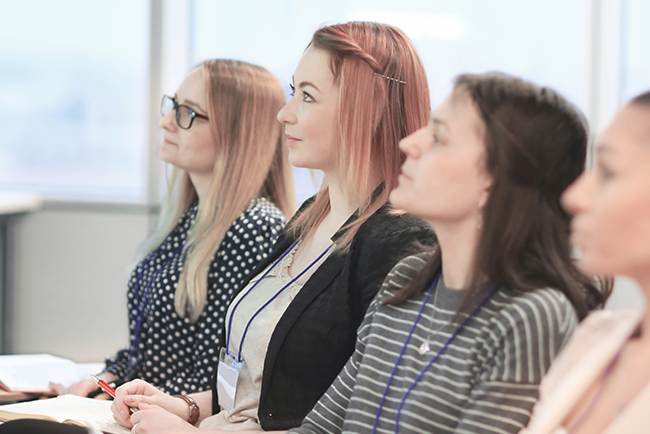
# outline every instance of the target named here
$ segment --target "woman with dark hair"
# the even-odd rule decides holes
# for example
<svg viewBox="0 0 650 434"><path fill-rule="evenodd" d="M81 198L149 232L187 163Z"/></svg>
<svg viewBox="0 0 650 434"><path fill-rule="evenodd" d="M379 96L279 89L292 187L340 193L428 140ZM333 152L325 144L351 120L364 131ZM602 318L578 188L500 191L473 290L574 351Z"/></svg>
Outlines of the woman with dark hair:
<svg viewBox="0 0 650 434"><path fill-rule="evenodd" d="M435 251L404 258L389 274L360 327L355 352L325 395L320 399L296 433L330 433L349 432L514 433L525 427L537 398L539 382L579 321L591 310L603 304L606 296L587 278L578 272L572 263L568 238L570 218L560 206L560 193L582 173L588 137L582 115L557 93L503 73L458 76L453 93L431 114L429 125L401 141L400 146L407 156L397 188L390 195L393 205L423 218L434 228L439 244Z"/></svg>
<svg viewBox="0 0 650 434"><path fill-rule="evenodd" d="M585 319L542 383L540 401L536 407L526 434L590 434L647 433L650 422L650 312L647 307L650 297L650 161L650 91L635 98L620 111L597 142L594 169L584 174L563 194L563 205L573 215L572 236L581 250L580 266L586 272L606 276L625 275L637 282L646 301L645 311L597 312Z"/></svg>
<svg viewBox="0 0 650 434"><path fill-rule="evenodd" d="M231 431L288 429L297 426L331 384L354 351L357 329L386 275L399 260L423 249L416 243L431 244L436 240L430 227L420 219L394 210L387 204L390 191L397 186L400 167L405 157L399 148L399 140L425 125L430 102L425 69L410 39L398 28L378 23L352 22L319 28L301 58L293 75L293 96L277 115L285 130L291 164L323 171L325 180L320 191L298 211L268 257L243 281L227 312L221 362L211 392L192 394L190 404L168 395L139 380L120 387L112 408L117 422L136 433L193 432L198 423L201 429ZM139 407L141 411L129 416L129 407Z"/></svg>

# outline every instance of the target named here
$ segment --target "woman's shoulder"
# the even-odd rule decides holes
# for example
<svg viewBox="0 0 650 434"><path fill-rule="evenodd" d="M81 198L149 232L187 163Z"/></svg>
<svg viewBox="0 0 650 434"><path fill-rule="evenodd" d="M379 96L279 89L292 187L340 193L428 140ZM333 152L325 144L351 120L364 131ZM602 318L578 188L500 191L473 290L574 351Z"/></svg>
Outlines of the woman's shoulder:
<svg viewBox="0 0 650 434"><path fill-rule="evenodd" d="M424 268L432 254L432 252L422 252L405 257L398 262L397 262L387 275L382 286L382 296L386 296L393 295L395 292L404 287L417 277Z"/></svg>
<svg viewBox="0 0 650 434"><path fill-rule="evenodd" d="M557 427L566 416L567 412L577 404L585 391L592 385L616 356L621 346L636 329L642 317L642 312L636 311L615 312L611 311L599 311L591 314L582 321L568 343L562 350L551 366L540 387L540 400L536 406L526 433L550 432Z"/></svg>
<svg viewBox="0 0 650 434"><path fill-rule="evenodd" d="M638 326L642 317L642 311L603 311L593 312L582 321L553 367L555 376L559 372L566 372L580 360L587 355L593 362L602 357L598 355L610 356L614 354L619 346L631 335ZM548 380L553 384L553 376Z"/></svg>
<svg viewBox="0 0 650 434"><path fill-rule="evenodd" d="M639 322L642 315L642 311L618 311L601 310L592 313L581 322L578 332L597 336L606 335L618 328L628 328L634 326Z"/></svg>
<svg viewBox="0 0 650 434"><path fill-rule="evenodd" d="M500 306L504 312L508 312L512 313L513 311L526 312L533 310L545 312L547 314L569 311L576 314L570 301L562 291L552 288L541 288L525 291L516 290L509 288L503 288L496 294L494 303Z"/></svg>
<svg viewBox="0 0 650 434"><path fill-rule="evenodd" d="M521 340L533 339L540 340L552 347L553 351L558 350L565 344L574 331L578 322L578 316L569 299L559 290L550 288L543 288L527 291L520 291L506 288L497 292L487 307L490 311L491 320L505 340L514 340L522 344Z"/></svg>
<svg viewBox="0 0 650 434"><path fill-rule="evenodd" d="M243 234L244 237L253 236L257 236L267 234L274 240L280 234L286 223L286 219L280 210L271 202L267 199L262 197L252 200L247 209L239 215L225 235L225 238L232 238L236 243Z"/></svg>
<svg viewBox="0 0 650 434"><path fill-rule="evenodd" d="M236 220L233 225L238 227L250 229L269 226L274 227L278 225L284 226L286 223L286 219L279 208L266 198L262 197L252 200L248 207Z"/></svg>
<svg viewBox="0 0 650 434"><path fill-rule="evenodd" d="M362 224L355 235L355 239L361 242L371 249L386 249L397 248L417 242L423 246L429 246L435 243L436 239L433 230L430 225L418 217L395 210L388 205L384 205ZM423 249L415 249L420 251Z"/></svg>

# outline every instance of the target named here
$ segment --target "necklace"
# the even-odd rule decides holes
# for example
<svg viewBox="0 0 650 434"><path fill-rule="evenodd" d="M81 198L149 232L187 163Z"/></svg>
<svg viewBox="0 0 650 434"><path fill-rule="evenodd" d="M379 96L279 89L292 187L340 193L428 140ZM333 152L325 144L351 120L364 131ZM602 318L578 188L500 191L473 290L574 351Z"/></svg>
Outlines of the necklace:
<svg viewBox="0 0 650 434"><path fill-rule="evenodd" d="M483 299L463 321L437 352L432 359L416 378L404 395L398 408L395 423L395 434L399 434L399 421L402 409L406 400L411 392L422 379L428 370L438 359L441 355L446 350L456 337L464 328L467 323L472 319L497 291L499 286L495 284ZM383 410L384 403L399 364L405 352L426 304L434 287L437 288L437 284L440 277L440 271L436 277L422 304L414 322L406 339L388 380L378 407L372 431L372 434L376 434L381 414Z"/></svg>
<svg viewBox="0 0 650 434"><path fill-rule="evenodd" d="M440 289L438 284L434 297L433 304L433 308L431 320L429 327L430 331L426 339L422 343L419 347L418 352L420 355L424 355L431 351L430 344L432 338L435 332L437 332L443 328L445 324L439 327L435 330L433 330L433 326L435 322L435 316L437 304L437 298Z"/></svg>

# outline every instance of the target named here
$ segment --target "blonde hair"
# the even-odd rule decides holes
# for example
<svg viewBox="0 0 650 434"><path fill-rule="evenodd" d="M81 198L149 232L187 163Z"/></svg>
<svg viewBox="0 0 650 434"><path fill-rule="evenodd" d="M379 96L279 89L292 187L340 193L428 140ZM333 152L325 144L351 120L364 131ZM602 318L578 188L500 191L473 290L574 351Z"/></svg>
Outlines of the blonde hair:
<svg viewBox="0 0 650 434"><path fill-rule="evenodd" d="M184 266L179 278L175 294L175 311L182 317L188 316L193 323L199 318L206 304L209 267L224 236L232 224L257 196L266 197L280 209L287 218L295 211L292 169L288 162L282 126L276 119L276 114L286 102L284 90L278 78L266 69L242 61L216 59L205 61L198 65L202 72L207 100L207 112L218 152L206 197L199 203L195 221L189 233L183 252L185 256ZM163 205L157 229L143 247L143 253L148 254L161 243L187 209L199 199L187 172L174 166L169 182L168 195Z"/></svg>
<svg viewBox="0 0 650 434"><path fill-rule="evenodd" d="M337 251L343 251L348 248L359 227L387 201L391 190L395 188L405 157L397 145L401 139L426 125L430 106L428 82L423 64L412 42L400 29L389 25L369 22L350 22L321 28L314 33L310 46L328 52L330 59L330 66L339 89L338 121L336 126L338 133L338 146L336 152L341 184L345 186L348 196L359 203L358 218L337 242ZM321 189L317 194L313 204L293 221L289 229L293 235L308 232L319 225L330 209L327 181L325 178ZM382 179L383 188L372 195L376 185L370 185L369 179Z"/></svg>

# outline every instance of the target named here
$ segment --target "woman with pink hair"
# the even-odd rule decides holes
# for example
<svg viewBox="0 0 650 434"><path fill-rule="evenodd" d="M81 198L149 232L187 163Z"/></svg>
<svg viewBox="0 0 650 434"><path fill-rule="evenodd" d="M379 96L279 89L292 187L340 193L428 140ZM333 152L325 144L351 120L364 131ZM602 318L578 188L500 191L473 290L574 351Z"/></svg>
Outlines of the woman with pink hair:
<svg viewBox="0 0 650 434"><path fill-rule="evenodd" d="M277 241L272 253L245 279L228 309L218 372L212 390L183 399L174 398L139 380L120 387L112 408L117 422L137 433L192 432L200 422L200 428L218 430L275 430L296 427L330 385L354 350L357 329L388 271L402 258L421 250L420 243L433 244L433 230L420 219L395 211L387 204L390 191L395 188L404 156L398 147L399 140L425 125L429 106L429 91L424 67L411 41L398 28L376 23L354 22L319 28L298 64L293 79L293 96L277 116L284 126L290 161L295 166L321 170L325 177L320 191L303 205ZM141 411L129 416L129 407L138 407Z"/></svg>

